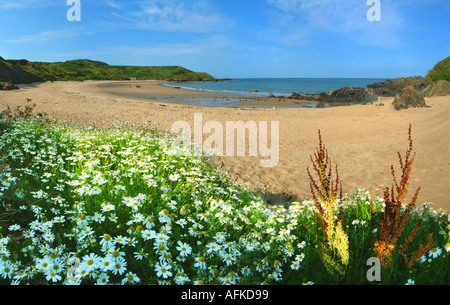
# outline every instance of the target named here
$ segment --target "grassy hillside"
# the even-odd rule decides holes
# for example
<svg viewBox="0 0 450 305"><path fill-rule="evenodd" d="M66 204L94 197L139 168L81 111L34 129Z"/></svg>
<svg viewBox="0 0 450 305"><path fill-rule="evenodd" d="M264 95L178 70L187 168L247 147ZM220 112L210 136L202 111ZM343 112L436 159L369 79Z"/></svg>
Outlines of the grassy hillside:
<svg viewBox="0 0 450 305"><path fill-rule="evenodd" d="M440 80L445 80L450 81L450 57L447 57L447 58L437 63L435 67L428 73L427 78L431 79L435 82L439 81Z"/></svg>
<svg viewBox="0 0 450 305"><path fill-rule="evenodd" d="M66 81L73 80L77 81L90 80L124 80L128 78L150 79L163 80L207 80L214 79L210 74L194 72L179 66L113 66L102 62L89 60L85 59L51 63L43 62L30 62L26 60L5 60L0 57L0 81L5 81L17 84L48 81Z"/></svg>

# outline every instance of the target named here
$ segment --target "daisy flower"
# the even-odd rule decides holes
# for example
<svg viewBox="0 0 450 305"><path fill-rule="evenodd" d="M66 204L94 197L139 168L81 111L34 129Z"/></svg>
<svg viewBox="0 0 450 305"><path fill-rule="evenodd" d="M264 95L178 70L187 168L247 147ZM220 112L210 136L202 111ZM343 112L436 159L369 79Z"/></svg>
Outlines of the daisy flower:
<svg viewBox="0 0 450 305"><path fill-rule="evenodd" d="M7 261L2 265L0 265L0 276L5 279L7 278L11 279L13 274L15 271L15 266L8 261Z"/></svg>
<svg viewBox="0 0 450 305"><path fill-rule="evenodd" d="M175 173L176 174L173 174L169 175L169 180L172 181L178 181L178 180L180 177L180 175Z"/></svg>
<svg viewBox="0 0 450 305"><path fill-rule="evenodd" d="M180 241L178 241L178 247L176 249L181 252L180 253L181 256L184 257L188 256L192 251L192 249L190 245L186 243L184 243Z"/></svg>
<svg viewBox="0 0 450 305"><path fill-rule="evenodd" d="M197 257L196 256L195 261L194 267L202 270L206 269L206 261L204 257Z"/></svg>
<svg viewBox="0 0 450 305"><path fill-rule="evenodd" d="M129 272L124 276L126 277L122 280L122 284L135 284L140 282L140 281L139 277L135 274L131 272Z"/></svg>
<svg viewBox="0 0 450 305"><path fill-rule="evenodd" d="M89 255L87 255L83 257L83 262L82 260L80 268L88 273L96 269L97 267L97 265L100 260L100 259L96 254L92 253Z"/></svg>
<svg viewBox="0 0 450 305"><path fill-rule="evenodd" d="M99 264L99 268L104 272L106 272L113 269L114 263L114 258L110 255L105 256L107 257L102 258Z"/></svg>
<svg viewBox="0 0 450 305"><path fill-rule="evenodd" d="M297 245L299 249L303 249L306 245L306 241L303 241Z"/></svg>
<svg viewBox="0 0 450 305"><path fill-rule="evenodd" d="M109 281L109 276L105 273L101 273L97 279L97 280L96 284L99 285L106 285Z"/></svg>
<svg viewBox="0 0 450 305"><path fill-rule="evenodd" d="M298 270L300 267L300 262L298 261L293 261L291 265L291 269L294 270Z"/></svg>
<svg viewBox="0 0 450 305"><path fill-rule="evenodd" d="M17 231L21 229L21 226L19 224L16 224L9 226L9 230L12 231Z"/></svg>
<svg viewBox="0 0 450 305"><path fill-rule="evenodd" d="M115 206L109 203L105 203L102 207L102 211L105 212L107 212L114 211L115 207Z"/></svg>
<svg viewBox="0 0 450 305"><path fill-rule="evenodd" d="M447 243L445 246L445 250L448 252L450 252L450 243Z"/></svg>
<svg viewBox="0 0 450 305"><path fill-rule="evenodd" d="M415 281L411 279L408 279L406 284L404 285L415 285Z"/></svg>
<svg viewBox="0 0 450 305"><path fill-rule="evenodd" d="M148 240L152 239L156 237L156 232L152 230L143 230L142 232L141 230L141 235L144 240Z"/></svg>
<svg viewBox="0 0 450 305"><path fill-rule="evenodd" d="M115 263L113 267L112 272L115 276L117 274L122 275L126 270L127 263L123 257L118 257L117 259L116 257Z"/></svg>
<svg viewBox="0 0 450 305"><path fill-rule="evenodd" d="M442 252L442 251L443 250L438 247L436 247L429 251L428 255L430 256L428 257L436 258L440 256Z"/></svg>
<svg viewBox="0 0 450 305"><path fill-rule="evenodd" d="M102 237L101 242L100 240L100 245L105 248L109 248L113 245L113 241L111 236L108 234L104 234Z"/></svg>
<svg viewBox="0 0 450 305"><path fill-rule="evenodd" d="M146 256L144 252L142 251L138 252L134 252L134 258L137 260L141 260L145 258L146 258Z"/></svg>
<svg viewBox="0 0 450 305"><path fill-rule="evenodd" d="M43 259L39 259L37 263L37 268L40 269L45 272L50 268L51 268L53 264L52 263L50 258L48 257L44 257Z"/></svg>
<svg viewBox="0 0 450 305"><path fill-rule="evenodd" d="M169 270L173 267L172 266L163 262L159 262L161 263L156 264L155 269L156 272L158 277L162 277L161 276L165 279L172 276L172 274Z"/></svg>
<svg viewBox="0 0 450 305"><path fill-rule="evenodd" d="M61 280L63 278L53 271L52 271L48 273L46 277L46 280L49 281L51 280L52 282L56 282Z"/></svg>

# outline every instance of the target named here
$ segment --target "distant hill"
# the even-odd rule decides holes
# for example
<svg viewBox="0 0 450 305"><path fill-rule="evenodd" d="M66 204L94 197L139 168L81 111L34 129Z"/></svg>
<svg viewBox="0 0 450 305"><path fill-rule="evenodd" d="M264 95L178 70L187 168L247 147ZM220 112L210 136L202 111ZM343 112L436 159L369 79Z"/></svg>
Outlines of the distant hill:
<svg viewBox="0 0 450 305"><path fill-rule="evenodd" d="M433 69L428 72L427 78L432 80L432 81L436 82L440 80L446 80L450 82L450 57L447 57L447 58L437 63Z"/></svg>
<svg viewBox="0 0 450 305"><path fill-rule="evenodd" d="M163 80L186 81L200 81L215 80L215 78L206 73L195 72L179 66L117 66L109 65L103 62L88 60L89 59L72 60L64 62L31 62L27 60L6 60L0 57L0 82L9 82L15 84L26 84L35 82L56 81L73 81L96 80L125 80L131 78L143 80Z"/></svg>

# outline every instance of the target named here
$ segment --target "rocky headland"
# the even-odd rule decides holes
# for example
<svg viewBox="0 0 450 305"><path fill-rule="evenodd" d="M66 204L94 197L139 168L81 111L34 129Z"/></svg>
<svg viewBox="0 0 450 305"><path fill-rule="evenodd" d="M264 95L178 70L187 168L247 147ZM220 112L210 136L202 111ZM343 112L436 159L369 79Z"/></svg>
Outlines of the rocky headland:
<svg viewBox="0 0 450 305"><path fill-rule="evenodd" d="M318 108L325 105L336 106L373 103L380 97L395 97L394 103L395 109L399 110L414 107L427 107L424 98L450 95L450 56L439 63L430 71L426 77L417 76L409 77L403 77L372 84L362 88L343 87L340 89L318 94L306 95L295 93L286 98L299 101L308 101L318 103Z"/></svg>

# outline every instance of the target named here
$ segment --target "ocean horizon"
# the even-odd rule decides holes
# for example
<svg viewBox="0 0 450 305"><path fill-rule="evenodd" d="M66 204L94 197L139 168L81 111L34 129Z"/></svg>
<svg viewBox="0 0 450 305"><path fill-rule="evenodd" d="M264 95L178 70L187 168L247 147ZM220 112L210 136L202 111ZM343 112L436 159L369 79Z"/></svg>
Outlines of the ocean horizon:
<svg viewBox="0 0 450 305"><path fill-rule="evenodd" d="M374 83L383 82L390 78L233 78L232 81L208 82L203 82L169 83L163 84L166 86L198 91L217 92L258 97L265 96L272 94L276 96L286 96L295 93L306 95L318 94L339 89L345 86L356 88L362 88Z"/></svg>

